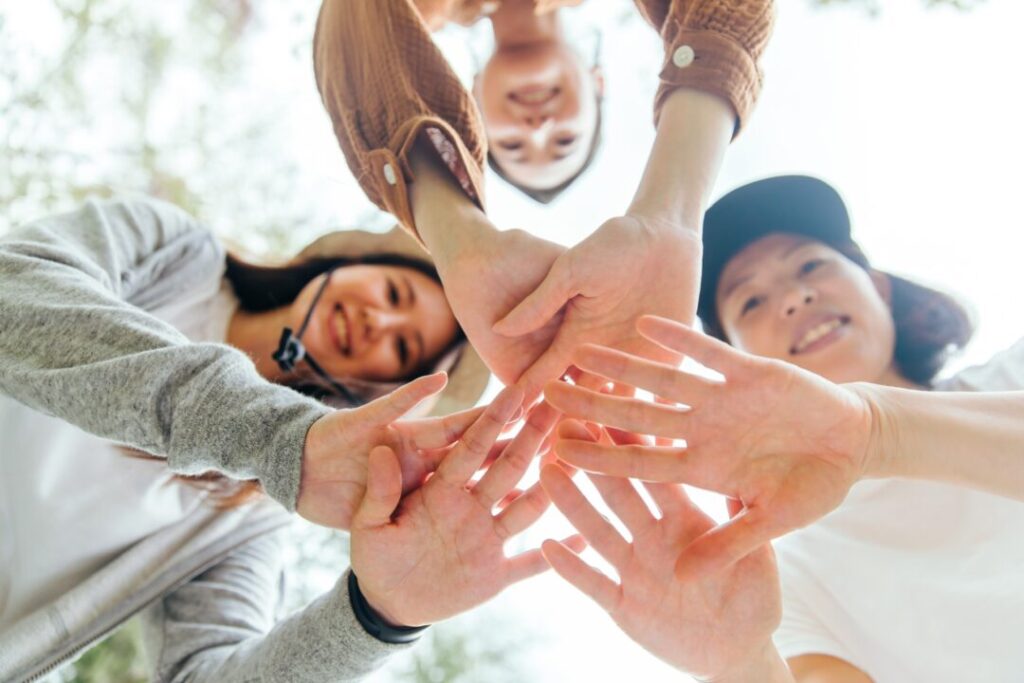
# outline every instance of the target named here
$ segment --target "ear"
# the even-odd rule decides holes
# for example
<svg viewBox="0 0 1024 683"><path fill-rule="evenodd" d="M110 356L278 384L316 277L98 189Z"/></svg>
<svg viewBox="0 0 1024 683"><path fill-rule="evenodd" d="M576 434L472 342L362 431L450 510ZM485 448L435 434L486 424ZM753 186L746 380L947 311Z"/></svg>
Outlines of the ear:
<svg viewBox="0 0 1024 683"><path fill-rule="evenodd" d="M891 309L892 303L892 282L888 275L882 272L873 269L869 271L869 276L879 294Z"/></svg>
<svg viewBox="0 0 1024 683"><path fill-rule="evenodd" d="M590 73L594 83L595 92L598 97L603 97L605 88L605 80L602 68L599 66L593 66Z"/></svg>

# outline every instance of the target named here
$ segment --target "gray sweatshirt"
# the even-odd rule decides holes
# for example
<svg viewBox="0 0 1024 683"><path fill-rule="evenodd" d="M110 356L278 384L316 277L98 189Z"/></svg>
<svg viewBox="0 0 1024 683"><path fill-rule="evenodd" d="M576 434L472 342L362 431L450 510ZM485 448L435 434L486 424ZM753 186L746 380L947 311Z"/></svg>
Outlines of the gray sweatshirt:
<svg viewBox="0 0 1024 683"><path fill-rule="evenodd" d="M224 251L209 233L179 209L155 201L91 202L77 212L40 221L0 239L0 390L34 409L62 419L101 436L168 457L170 467L185 474L215 469L244 478L258 477L279 502L294 507L303 439L310 424L328 410L317 402L261 379L247 357L226 345L192 343L175 329L145 312L168 302L223 268ZM163 681L346 681L359 679L403 646L386 645L366 633L353 614L344 575L330 592L286 620L275 624L281 579L282 535L289 518L279 507L265 501L227 512L203 506L179 522L136 543L83 582L0 633L0 680L31 680L67 660L140 611L154 678Z"/></svg>

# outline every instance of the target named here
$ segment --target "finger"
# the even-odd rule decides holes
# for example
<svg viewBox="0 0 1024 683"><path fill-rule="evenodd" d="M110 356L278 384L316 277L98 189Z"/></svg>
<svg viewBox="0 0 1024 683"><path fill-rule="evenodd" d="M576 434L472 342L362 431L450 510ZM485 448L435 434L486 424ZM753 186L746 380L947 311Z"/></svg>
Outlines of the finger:
<svg viewBox="0 0 1024 683"><path fill-rule="evenodd" d="M601 516L560 468L553 466L546 466L541 472L541 483L551 500L594 549L616 568L621 571L628 561L632 551L631 547L613 526Z"/></svg>
<svg viewBox="0 0 1024 683"><path fill-rule="evenodd" d="M605 427L603 430L611 444L620 445L650 445L651 440L644 436L610 427Z"/></svg>
<svg viewBox="0 0 1024 683"><path fill-rule="evenodd" d="M485 406L480 406L445 416L419 419L396 423L394 427L407 441L410 447L417 449L429 449L442 448L456 442L463 434L483 413Z"/></svg>
<svg viewBox="0 0 1024 683"><path fill-rule="evenodd" d="M378 424L388 424L397 420L410 411L423 400L441 391L447 385L447 375L443 372L424 376L416 379L400 387L392 392L369 403L363 407L369 420Z"/></svg>
<svg viewBox="0 0 1024 683"><path fill-rule="evenodd" d="M556 340L520 377L516 383L524 392L526 404L532 404L541 394L548 383L559 379L564 373L569 364L569 355Z"/></svg>
<svg viewBox="0 0 1024 683"><path fill-rule="evenodd" d="M539 329L549 322L561 310L564 305L578 293L574 289L569 270L562 259L557 259L541 284L506 315L493 326L492 331L500 335L511 337L526 335Z"/></svg>
<svg viewBox="0 0 1024 683"><path fill-rule="evenodd" d="M587 372L582 372L575 382L575 385L596 392L602 392L608 388L609 384L609 379L598 374Z"/></svg>
<svg viewBox="0 0 1024 683"><path fill-rule="evenodd" d="M592 344L585 344L577 348L573 358L575 364L586 371L620 383L646 390L655 395L670 399L675 402L696 406L721 384L679 369L675 366L650 360L618 350Z"/></svg>
<svg viewBox="0 0 1024 683"><path fill-rule="evenodd" d="M675 570L677 578L691 580L713 575L728 568L785 530L775 530L763 515L754 510L747 508L737 516L722 524L712 528L700 536L684 549L677 560Z"/></svg>
<svg viewBox="0 0 1024 683"><path fill-rule="evenodd" d="M609 508L623 523L635 539L649 529L655 520L647 506L628 479L616 477L609 477L597 474L588 475L598 492Z"/></svg>
<svg viewBox="0 0 1024 683"><path fill-rule="evenodd" d="M672 438L662 437L658 437L654 439L654 445L664 447L670 447L674 445L674 441ZM653 400L657 403L664 405L672 405L673 403L669 400L659 396L655 395Z"/></svg>
<svg viewBox="0 0 1024 683"><path fill-rule="evenodd" d="M562 460L582 470L611 476L637 479L643 481L684 483L712 490L716 488L708 479L698 461L683 447L633 446L611 446L575 440L560 440L555 446L555 453Z"/></svg>
<svg viewBox="0 0 1024 683"><path fill-rule="evenodd" d="M378 446L370 451L367 463L366 491L362 500L353 517L352 529L372 529L389 524L392 516L399 503L402 493L402 475L397 458L392 450L385 446Z"/></svg>
<svg viewBox="0 0 1024 683"><path fill-rule="evenodd" d="M544 513L550 505L550 499L541 484L537 482L508 505L495 519L495 528L500 538L507 539L520 533L534 524Z"/></svg>
<svg viewBox="0 0 1024 683"><path fill-rule="evenodd" d="M728 376L743 359L743 354L727 344L681 323L657 316L645 315L638 320L636 326L641 335L653 342L665 348L688 356L705 366Z"/></svg>
<svg viewBox="0 0 1024 683"><path fill-rule="evenodd" d="M636 433L675 438L683 438L688 409L671 406L660 405L638 399L606 395L561 383L550 383L545 388L545 395L550 403L565 414Z"/></svg>
<svg viewBox="0 0 1024 683"><path fill-rule="evenodd" d="M661 512L663 522L671 525L671 534L686 540L695 539L715 526L714 520L700 509L690 498L680 484L649 483L643 484Z"/></svg>
<svg viewBox="0 0 1024 683"><path fill-rule="evenodd" d="M519 433L473 488L473 494L485 507L490 508L518 484L538 452L543 442L553 428L560 416L557 410L545 402L531 411L527 419Z"/></svg>
<svg viewBox="0 0 1024 683"><path fill-rule="evenodd" d="M619 604L621 593L620 586L603 574L586 563L574 552L561 543L548 539L542 544L541 551L547 562L557 574L581 592L592 599L607 612L614 612Z"/></svg>
<svg viewBox="0 0 1024 683"><path fill-rule="evenodd" d="M735 517L741 513L744 509L743 501L730 497L725 497L727 510L730 519Z"/></svg>
<svg viewBox="0 0 1024 683"><path fill-rule="evenodd" d="M493 402L489 405L478 419L464 434L437 468L437 475L444 481L455 486L464 486L481 466L491 450L506 423L522 404L522 393L517 387L508 387L500 392Z"/></svg>

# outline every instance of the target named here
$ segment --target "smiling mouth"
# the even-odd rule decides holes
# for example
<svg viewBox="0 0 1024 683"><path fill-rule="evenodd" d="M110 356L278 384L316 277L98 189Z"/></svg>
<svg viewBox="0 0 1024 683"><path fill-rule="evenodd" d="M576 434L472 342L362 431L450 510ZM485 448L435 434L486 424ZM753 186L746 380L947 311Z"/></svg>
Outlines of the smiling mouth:
<svg viewBox="0 0 1024 683"><path fill-rule="evenodd" d="M351 354L351 340L350 327L344 309L340 303L336 303L329 328L332 337L339 350L343 355L347 356Z"/></svg>
<svg viewBox="0 0 1024 683"><path fill-rule="evenodd" d="M850 318L846 316L839 316L816 325L806 332L803 336L790 350L790 354L794 355L817 350L826 346L836 339L838 331L850 323Z"/></svg>
<svg viewBox="0 0 1024 683"><path fill-rule="evenodd" d="M518 104L531 107L538 107L548 103L560 94L560 88L556 86L554 87L545 87L532 86L513 91L508 94L509 99Z"/></svg>

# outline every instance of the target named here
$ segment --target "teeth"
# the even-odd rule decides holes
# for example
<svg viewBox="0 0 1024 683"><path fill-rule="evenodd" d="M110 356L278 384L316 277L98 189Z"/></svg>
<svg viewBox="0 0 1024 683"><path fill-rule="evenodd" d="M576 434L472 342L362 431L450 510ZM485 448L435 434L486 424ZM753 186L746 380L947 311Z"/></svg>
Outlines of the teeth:
<svg viewBox="0 0 1024 683"><path fill-rule="evenodd" d="M529 104L534 104L546 101L551 95L551 90L538 90L525 93L519 94L518 99L522 102Z"/></svg>
<svg viewBox="0 0 1024 683"><path fill-rule="evenodd" d="M336 313L335 318L339 341L343 350L347 350L349 347L349 332L346 319L339 306L335 310Z"/></svg>
<svg viewBox="0 0 1024 683"><path fill-rule="evenodd" d="M795 347L797 352L801 351L818 340L822 338L836 329L841 326L842 322L840 319L833 319L833 320L820 324L809 330Z"/></svg>

